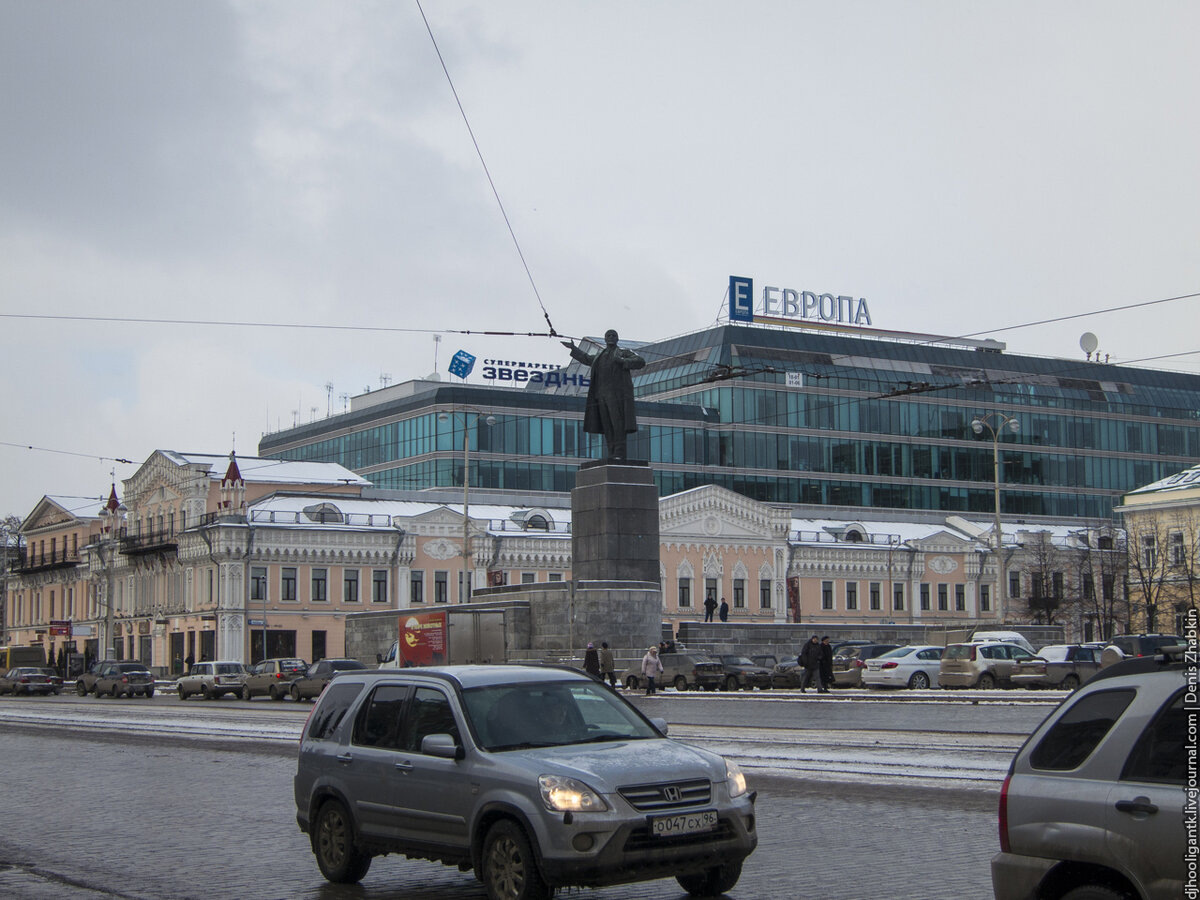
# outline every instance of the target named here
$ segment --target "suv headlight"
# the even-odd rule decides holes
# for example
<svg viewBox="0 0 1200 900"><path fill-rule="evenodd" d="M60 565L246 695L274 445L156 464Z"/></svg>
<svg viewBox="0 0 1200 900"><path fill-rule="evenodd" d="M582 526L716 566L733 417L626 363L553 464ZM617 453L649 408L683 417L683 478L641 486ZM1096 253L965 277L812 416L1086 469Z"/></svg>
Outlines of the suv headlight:
<svg viewBox="0 0 1200 900"><path fill-rule="evenodd" d="M557 775L541 775L538 779L539 788L543 802L548 810L560 812L587 812L607 810L608 806L600 796L583 782L569 777Z"/></svg>
<svg viewBox="0 0 1200 900"><path fill-rule="evenodd" d="M740 767L733 761L725 758L726 776L730 797L734 798L745 794L747 790L746 779Z"/></svg>

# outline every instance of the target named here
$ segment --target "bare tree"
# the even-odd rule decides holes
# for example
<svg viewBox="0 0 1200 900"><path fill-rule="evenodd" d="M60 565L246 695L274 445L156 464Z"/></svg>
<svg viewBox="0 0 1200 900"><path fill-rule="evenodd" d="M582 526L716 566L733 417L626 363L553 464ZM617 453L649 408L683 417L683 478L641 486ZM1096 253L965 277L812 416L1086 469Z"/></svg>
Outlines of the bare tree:
<svg viewBox="0 0 1200 900"><path fill-rule="evenodd" d="M1196 608L1200 599L1200 514L1195 508L1175 511L1165 525L1165 544L1163 551L1167 573L1161 612L1163 617L1176 615L1190 608ZM1170 627L1174 630L1175 624L1172 620Z"/></svg>
<svg viewBox="0 0 1200 900"><path fill-rule="evenodd" d="M1126 628L1131 631L1135 630L1155 631L1162 604L1169 599L1170 553L1164 551L1167 541L1168 530L1160 517L1151 515L1127 518L1128 599L1129 604Z"/></svg>
<svg viewBox="0 0 1200 900"><path fill-rule="evenodd" d="M1079 587L1077 606L1080 620L1095 622L1100 632L1095 637L1101 640L1109 640L1123 628L1129 617L1124 589L1128 564L1125 532L1112 526L1082 532L1077 535L1080 545L1076 558L1077 566L1077 580Z"/></svg>
<svg viewBox="0 0 1200 900"><path fill-rule="evenodd" d="M1029 581L1027 605L1029 617L1037 624L1052 624L1065 598L1066 590L1062 560L1050 533L1044 531L1034 533L1023 544L1022 562Z"/></svg>

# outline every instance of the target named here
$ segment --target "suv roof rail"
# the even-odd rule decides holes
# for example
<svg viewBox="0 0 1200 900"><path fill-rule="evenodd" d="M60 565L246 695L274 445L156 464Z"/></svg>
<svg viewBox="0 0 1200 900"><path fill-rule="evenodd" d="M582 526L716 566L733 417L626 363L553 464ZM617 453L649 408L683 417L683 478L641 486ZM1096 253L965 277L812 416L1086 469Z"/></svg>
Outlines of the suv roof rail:
<svg viewBox="0 0 1200 900"><path fill-rule="evenodd" d="M1161 648L1150 655L1138 657L1130 657L1119 661L1097 672L1088 682L1092 683L1108 678L1151 672L1159 670L1182 668L1185 662L1185 651L1190 648L1180 645L1174 645Z"/></svg>

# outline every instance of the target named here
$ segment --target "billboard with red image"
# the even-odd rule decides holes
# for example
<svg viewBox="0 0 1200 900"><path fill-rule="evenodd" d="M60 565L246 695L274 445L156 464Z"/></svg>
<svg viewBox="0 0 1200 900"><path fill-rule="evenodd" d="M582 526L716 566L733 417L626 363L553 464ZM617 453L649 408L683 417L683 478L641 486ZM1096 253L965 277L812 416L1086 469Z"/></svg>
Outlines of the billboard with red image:
<svg viewBox="0 0 1200 900"><path fill-rule="evenodd" d="M399 620L399 663L401 667L437 665L444 665L447 661L447 612L425 612L402 615Z"/></svg>

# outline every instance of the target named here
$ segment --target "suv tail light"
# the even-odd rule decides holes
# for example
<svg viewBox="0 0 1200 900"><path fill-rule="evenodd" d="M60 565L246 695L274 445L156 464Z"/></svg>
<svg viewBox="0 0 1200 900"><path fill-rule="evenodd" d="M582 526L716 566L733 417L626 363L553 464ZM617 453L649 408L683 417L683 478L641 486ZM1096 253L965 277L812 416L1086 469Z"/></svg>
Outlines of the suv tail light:
<svg viewBox="0 0 1200 900"><path fill-rule="evenodd" d="M1011 773L1006 776L1001 789L998 810L998 820L1000 848L1002 852L1010 852L1010 845L1008 831L1008 813L1007 808L1009 785L1010 787Z"/></svg>
<svg viewBox="0 0 1200 900"><path fill-rule="evenodd" d="M858 668L862 668L866 667L866 662L861 659L855 659L853 665Z"/></svg>
<svg viewBox="0 0 1200 900"><path fill-rule="evenodd" d="M977 658L977 647L972 644L969 648L969 659L974 662Z"/></svg>

